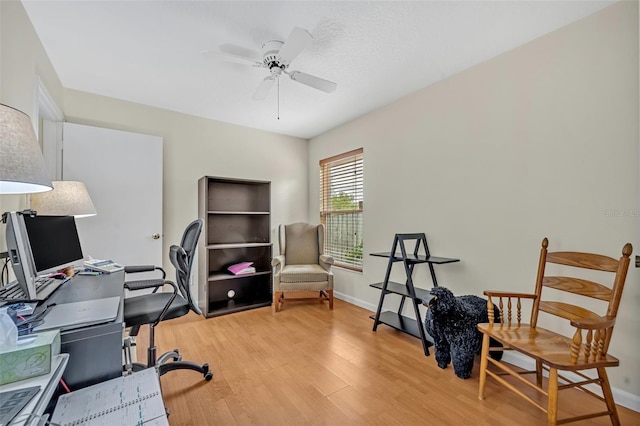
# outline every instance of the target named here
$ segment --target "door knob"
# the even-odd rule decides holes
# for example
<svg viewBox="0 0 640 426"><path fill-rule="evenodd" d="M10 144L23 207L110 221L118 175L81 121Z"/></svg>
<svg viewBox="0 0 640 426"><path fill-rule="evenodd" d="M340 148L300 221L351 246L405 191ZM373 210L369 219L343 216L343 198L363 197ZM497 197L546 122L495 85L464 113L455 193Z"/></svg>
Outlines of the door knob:
<svg viewBox="0 0 640 426"><path fill-rule="evenodd" d="M152 237L154 240L158 240L160 237L161 236L157 233L156 233L152 235Z"/></svg>

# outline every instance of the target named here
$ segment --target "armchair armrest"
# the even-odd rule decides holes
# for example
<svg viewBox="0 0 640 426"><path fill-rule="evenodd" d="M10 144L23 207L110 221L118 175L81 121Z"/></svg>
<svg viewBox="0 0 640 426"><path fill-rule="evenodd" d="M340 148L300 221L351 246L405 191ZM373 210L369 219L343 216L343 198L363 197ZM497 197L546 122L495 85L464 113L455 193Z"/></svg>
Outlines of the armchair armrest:
<svg viewBox="0 0 640 426"><path fill-rule="evenodd" d="M335 261L333 257L326 255L323 254L319 256L320 262L326 263L332 265L336 262Z"/></svg>
<svg viewBox="0 0 640 426"><path fill-rule="evenodd" d="M323 254L319 256L319 263L326 271L330 270L332 265L334 265L335 261L333 257L326 255Z"/></svg>
<svg viewBox="0 0 640 426"><path fill-rule="evenodd" d="M281 271L285 264L285 256L283 255L279 255L275 257L274 257L271 262L271 266L276 269L276 273L278 273Z"/></svg>

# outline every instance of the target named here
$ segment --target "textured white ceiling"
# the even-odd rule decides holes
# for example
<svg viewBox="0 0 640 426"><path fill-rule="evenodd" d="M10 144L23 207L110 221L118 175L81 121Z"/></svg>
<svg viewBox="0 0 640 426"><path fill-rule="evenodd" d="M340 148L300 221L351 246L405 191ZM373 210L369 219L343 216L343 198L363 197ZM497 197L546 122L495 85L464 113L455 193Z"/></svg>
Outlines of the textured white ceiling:
<svg viewBox="0 0 640 426"><path fill-rule="evenodd" d="M64 86L70 88L186 113L253 128L305 138L310 138L440 80L525 43L610 5L614 1L541 1L202 1L177 0L95 1L22 0L25 8ZM268 75L268 70L203 56L202 50L219 50L239 54L259 53L263 42L274 39L285 40L295 25L307 29L314 37L313 41L292 63L290 68L337 82L337 91L327 94L285 78L280 82L279 119L277 90L272 90L265 101L252 101L251 96L262 79Z"/></svg>

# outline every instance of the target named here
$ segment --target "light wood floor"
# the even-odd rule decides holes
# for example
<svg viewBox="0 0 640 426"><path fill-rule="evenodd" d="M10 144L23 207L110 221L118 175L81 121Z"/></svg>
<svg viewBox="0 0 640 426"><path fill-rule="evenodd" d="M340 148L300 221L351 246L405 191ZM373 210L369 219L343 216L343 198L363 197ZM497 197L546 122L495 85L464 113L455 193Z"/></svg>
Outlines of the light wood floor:
<svg viewBox="0 0 640 426"><path fill-rule="evenodd" d="M185 360L209 363L214 373L213 381L206 383L198 373L186 370L169 372L161 380L165 404L171 410L170 425L519 425L546 425L546 416L531 405L498 387L489 377L485 401L478 400L478 367L477 362L471 378L463 381L454 375L452 366L445 370L437 368L433 354L425 358L419 340L382 325L373 333L370 312L337 299L333 312L324 303L289 303L276 315L269 307L208 319L193 314L163 323L157 329L156 336L159 353L178 347ZM589 402L575 391L564 391L561 395L561 413L571 414ZM640 425L640 413L619 407L622 425ZM148 337L144 329L138 338L138 358L147 359L144 351ZM608 417L578 423L582 425L609 425Z"/></svg>

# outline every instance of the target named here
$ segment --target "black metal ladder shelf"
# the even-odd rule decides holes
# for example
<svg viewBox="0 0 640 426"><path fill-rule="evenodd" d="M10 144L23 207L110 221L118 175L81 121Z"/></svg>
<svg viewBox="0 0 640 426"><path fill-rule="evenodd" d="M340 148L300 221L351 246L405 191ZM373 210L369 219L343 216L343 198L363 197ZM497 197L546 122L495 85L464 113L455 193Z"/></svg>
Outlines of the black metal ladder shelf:
<svg viewBox="0 0 640 426"><path fill-rule="evenodd" d="M428 347L432 345L426 335L423 327L419 307L423 299L429 298L429 290L415 287L412 278L414 268L416 264L427 263L434 287L438 286L433 264L443 264L456 262L460 259L437 257L431 256L424 233L412 233L410 234L395 234L392 247L390 252L376 253L370 253L371 256L389 258L384 281L378 283L370 284L370 287L380 289L381 293L376 314L369 317L374 320L373 331L376 331L379 324L383 324L421 339L424 353L427 357L429 353ZM407 281L404 284L390 281L392 266L398 262L403 262ZM396 312L390 311L382 311L384 299L387 294L396 294L401 296L400 304ZM416 319L409 318L402 315L404 304L407 298L411 299ZM406 244L414 241L414 248L412 253L407 253ZM395 253L400 248L400 254Z"/></svg>

